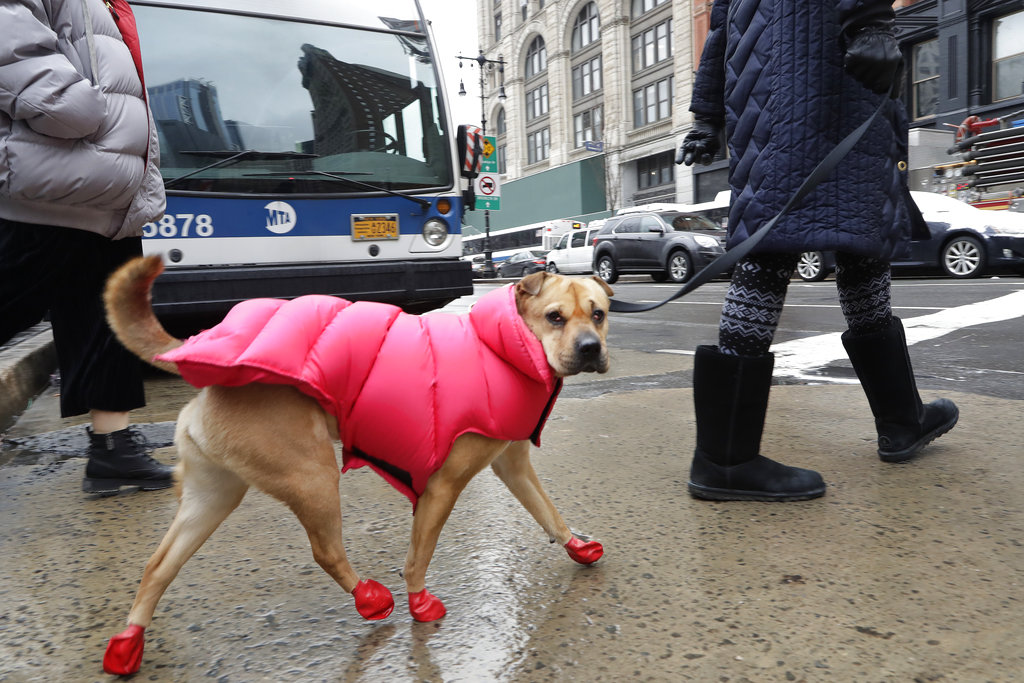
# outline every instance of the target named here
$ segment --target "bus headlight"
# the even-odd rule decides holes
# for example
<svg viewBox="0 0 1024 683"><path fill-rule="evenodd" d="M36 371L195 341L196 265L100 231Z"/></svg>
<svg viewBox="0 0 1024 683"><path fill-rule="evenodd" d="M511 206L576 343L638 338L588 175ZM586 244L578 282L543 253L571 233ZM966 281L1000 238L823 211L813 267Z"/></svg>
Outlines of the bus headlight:
<svg viewBox="0 0 1024 683"><path fill-rule="evenodd" d="M423 239L431 246L436 247L444 243L448 236L448 227L445 222L437 218L431 218L424 223L422 230Z"/></svg>

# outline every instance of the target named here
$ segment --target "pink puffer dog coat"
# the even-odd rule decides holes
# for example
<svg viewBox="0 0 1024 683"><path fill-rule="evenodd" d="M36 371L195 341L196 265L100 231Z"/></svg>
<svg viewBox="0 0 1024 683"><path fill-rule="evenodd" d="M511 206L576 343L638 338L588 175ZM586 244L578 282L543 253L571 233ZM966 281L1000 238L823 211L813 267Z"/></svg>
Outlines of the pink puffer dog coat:
<svg viewBox="0 0 1024 683"><path fill-rule="evenodd" d="M343 447L343 471L368 465L416 504L430 476L442 465L457 437L470 431L501 440L532 440L535 446L563 382L553 374L540 343L517 312L512 284L482 296L468 315L435 314L424 316L407 315L395 306L314 295L291 300L257 299L237 304L220 324L187 340L184 345L156 358L175 363L186 381L195 386L238 386L254 382L295 385L338 419Z"/></svg>

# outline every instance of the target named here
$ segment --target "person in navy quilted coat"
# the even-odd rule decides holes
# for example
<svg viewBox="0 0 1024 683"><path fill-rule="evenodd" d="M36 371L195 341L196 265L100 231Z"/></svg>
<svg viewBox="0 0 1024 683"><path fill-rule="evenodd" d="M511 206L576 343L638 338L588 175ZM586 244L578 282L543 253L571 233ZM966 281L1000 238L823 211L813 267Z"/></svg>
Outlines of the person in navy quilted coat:
<svg viewBox="0 0 1024 683"><path fill-rule="evenodd" d="M803 500L824 495L825 484L818 472L779 463L759 454L774 361L769 349L783 308L786 291L801 251L835 251L839 301L849 328L841 337L875 417L879 458L890 463L911 460L925 444L953 428L958 418L957 406L943 398L924 405L917 391L901 321L891 311L889 260L906 248L913 226L924 226L906 188L907 122L903 106L894 98L834 172L780 220L760 244L736 265L720 318L718 345L697 347L693 379L697 440L688 487L695 497L722 500ZM778 213L811 171L839 141L869 117L894 88L903 58L894 34L895 17L890 0L716 0L689 107L695 120L678 153L677 164L710 163L719 150L723 132L728 142L731 199L728 247L735 247Z"/></svg>

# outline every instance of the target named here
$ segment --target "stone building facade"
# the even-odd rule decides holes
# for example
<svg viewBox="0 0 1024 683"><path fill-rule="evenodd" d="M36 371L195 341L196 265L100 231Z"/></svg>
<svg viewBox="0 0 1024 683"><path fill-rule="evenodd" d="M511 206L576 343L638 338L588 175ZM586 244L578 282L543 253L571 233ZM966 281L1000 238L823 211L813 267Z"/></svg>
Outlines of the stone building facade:
<svg viewBox="0 0 1024 683"><path fill-rule="evenodd" d="M476 0L479 45L488 59L505 61L504 70L490 69L485 74L485 100L488 134L496 135L503 185L502 214L492 217L492 227L505 227L565 216L587 220L609 214L620 208L654 202L696 203L710 201L726 185L727 159L695 170L673 164L675 151L692 123L688 109L693 76L706 33L712 1L704 0ZM911 137L922 148L921 163L930 164L951 135L951 127L971 113L1002 116L1024 108L1024 96L1009 85L1024 68L1024 13L1019 0L896 0L898 30L910 75L905 94L914 127L924 131ZM537 200L540 195L554 193L566 184L572 188L565 202ZM502 80L507 98L498 98Z"/></svg>

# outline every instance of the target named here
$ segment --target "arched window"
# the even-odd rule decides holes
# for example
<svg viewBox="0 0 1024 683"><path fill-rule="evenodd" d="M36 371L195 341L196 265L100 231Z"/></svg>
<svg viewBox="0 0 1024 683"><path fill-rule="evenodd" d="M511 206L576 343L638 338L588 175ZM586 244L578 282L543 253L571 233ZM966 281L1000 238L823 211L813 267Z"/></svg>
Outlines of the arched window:
<svg viewBox="0 0 1024 683"><path fill-rule="evenodd" d="M545 70L547 65L546 56L546 46L542 37L538 36L531 42L527 52L525 70L525 77L528 79L539 74Z"/></svg>
<svg viewBox="0 0 1024 683"><path fill-rule="evenodd" d="M498 110L496 117L497 152L498 172L501 174L507 174L507 144L506 140L507 128L507 123L506 114L503 107Z"/></svg>
<svg viewBox="0 0 1024 683"><path fill-rule="evenodd" d="M571 44L571 51L575 52L599 39L599 17L597 8L594 2L590 2L581 9L575 20L572 33Z"/></svg>

